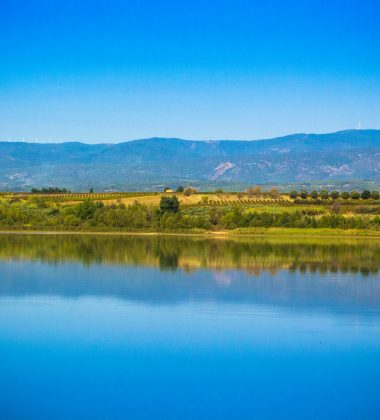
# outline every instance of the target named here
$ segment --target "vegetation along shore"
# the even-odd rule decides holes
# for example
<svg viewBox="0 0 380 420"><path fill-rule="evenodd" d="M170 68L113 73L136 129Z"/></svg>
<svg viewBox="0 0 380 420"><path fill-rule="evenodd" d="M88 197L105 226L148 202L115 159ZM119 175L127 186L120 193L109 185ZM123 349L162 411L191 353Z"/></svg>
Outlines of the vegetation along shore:
<svg viewBox="0 0 380 420"><path fill-rule="evenodd" d="M205 193L189 187L185 188L180 187L174 192L168 188L164 193L72 193L56 188L35 190L31 193L0 193L0 230L5 231L99 232L168 233L213 233L219 235L295 234L300 235L345 235L380 236L380 201L379 192L370 190L345 192L331 191L292 191L285 194L274 188L265 192L259 187L251 187L243 192L227 193L220 190Z"/></svg>

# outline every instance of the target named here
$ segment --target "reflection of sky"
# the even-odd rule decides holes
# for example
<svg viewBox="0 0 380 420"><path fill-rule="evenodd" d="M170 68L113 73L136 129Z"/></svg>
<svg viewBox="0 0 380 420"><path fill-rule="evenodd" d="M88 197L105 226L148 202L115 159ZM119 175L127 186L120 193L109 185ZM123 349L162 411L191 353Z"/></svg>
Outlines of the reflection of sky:
<svg viewBox="0 0 380 420"><path fill-rule="evenodd" d="M0 266L0 412L2 418L235 418L376 418L379 414L378 391L380 384L380 292L379 275L365 276L339 272L325 274L283 270L249 274L245 271L200 269L189 273L179 269L174 271L141 266L84 265L80 263L54 264L26 261L1 261Z"/></svg>
<svg viewBox="0 0 380 420"><path fill-rule="evenodd" d="M0 262L0 270L2 274L0 285L0 296L35 296L88 297L92 296L115 297L129 301L143 302L152 304L181 303L190 301L247 304L273 305L295 309L352 313L361 316L377 316L380 305L380 274L365 276L358 274L337 272L325 274L283 270L272 272L264 271L252 273L235 269L227 270L202 269L190 273L182 270L172 271L161 271L155 268L140 266L124 266L94 265L87 267L77 263L52 265L44 263L23 261L24 262Z"/></svg>
<svg viewBox="0 0 380 420"><path fill-rule="evenodd" d="M378 393L380 382L380 323L359 321L353 317L342 317L336 313L290 311L274 306L189 300L180 305L149 305L105 297L65 298L40 295L36 297L4 297L0 299L0 408L5 417L88 418L234 418L267 417L337 418L375 418L379 414Z"/></svg>

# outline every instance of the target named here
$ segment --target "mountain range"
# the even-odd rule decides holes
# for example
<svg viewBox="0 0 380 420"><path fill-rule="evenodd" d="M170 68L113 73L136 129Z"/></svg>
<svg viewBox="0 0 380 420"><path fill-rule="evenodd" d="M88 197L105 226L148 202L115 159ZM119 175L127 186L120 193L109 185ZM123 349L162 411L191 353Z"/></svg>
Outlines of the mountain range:
<svg viewBox="0 0 380 420"><path fill-rule="evenodd" d="M184 140L176 138L152 138L116 143L89 144L76 142L54 143L0 142L0 191L27 191L34 187L63 187L76 191L83 191L92 188L96 191L114 190L121 191L159 191L165 186L191 185L203 189L222 187L237 190L255 184L278 185L308 185L315 184L335 186L351 185L362 181L379 185L380 181L380 130L347 130L328 134L296 134L265 140Z"/></svg>

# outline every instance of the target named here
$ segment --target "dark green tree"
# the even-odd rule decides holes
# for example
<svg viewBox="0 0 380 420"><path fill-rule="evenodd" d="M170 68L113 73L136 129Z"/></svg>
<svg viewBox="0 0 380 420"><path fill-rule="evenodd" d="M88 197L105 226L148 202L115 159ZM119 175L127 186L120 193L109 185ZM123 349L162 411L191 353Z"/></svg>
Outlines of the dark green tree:
<svg viewBox="0 0 380 420"><path fill-rule="evenodd" d="M160 210L162 214L167 213L175 213L179 212L180 207L178 198L175 196L162 196L160 202Z"/></svg>
<svg viewBox="0 0 380 420"><path fill-rule="evenodd" d="M341 194L341 198L345 199L345 200L349 198L350 196L350 195L347 191L343 191Z"/></svg>
<svg viewBox="0 0 380 420"><path fill-rule="evenodd" d="M364 190L361 194L361 198L365 200L369 199L371 196L371 192L368 190Z"/></svg>
<svg viewBox="0 0 380 420"><path fill-rule="evenodd" d="M298 192L294 190L293 190L289 192L289 197L293 199L296 199L298 195Z"/></svg>
<svg viewBox="0 0 380 420"><path fill-rule="evenodd" d="M320 193L320 197L323 199L328 199L329 197L329 192L326 190L322 190Z"/></svg>
<svg viewBox="0 0 380 420"><path fill-rule="evenodd" d="M380 196L379 192L377 191L372 191L371 196L371 198L375 200L379 200Z"/></svg>
<svg viewBox="0 0 380 420"><path fill-rule="evenodd" d="M352 199L356 200L360 198L360 193L356 191L351 191L350 196Z"/></svg>
<svg viewBox="0 0 380 420"><path fill-rule="evenodd" d="M179 186L176 191L178 193L183 193L184 189L184 187L183 186Z"/></svg>
<svg viewBox="0 0 380 420"><path fill-rule="evenodd" d="M306 190L302 190L300 193L300 197L303 199L307 199L308 195L308 192Z"/></svg>
<svg viewBox="0 0 380 420"><path fill-rule="evenodd" d="M310 197L313 199L318 199L318 192L315 190L314 190L310 193Z"/></svg>
<svg viewBox="0 0 380 420"><path fill-rule="evenodd" d="M339 198L340 194L338 191L332 191L330 195L332 199L336 200L337 199Z"/></svg>

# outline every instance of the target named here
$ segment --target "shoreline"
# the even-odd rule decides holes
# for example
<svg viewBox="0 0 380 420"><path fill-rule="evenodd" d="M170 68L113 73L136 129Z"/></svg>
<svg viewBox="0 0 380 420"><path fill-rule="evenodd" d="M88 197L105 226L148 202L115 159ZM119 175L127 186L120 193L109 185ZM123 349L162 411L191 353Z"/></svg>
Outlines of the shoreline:
<svg viewBox="0 0 380 420"><path fill-rule="evenodd" d="M83 235L124 236L146 236L150 237L157 236L172 236L200 237L219 238L221 239L243 237L247 238L262 237L290 237L307 238L312 237L329 238L363 238L380 239L380 231L362 230L326 229L307 229L285 228L269 228L265 229L259 229L255 231L250 230L244 231L240 230L222 231L176 232L138 231L134 232L130 231L67 231L41 230L0 230L0 235Z"/></svg>

